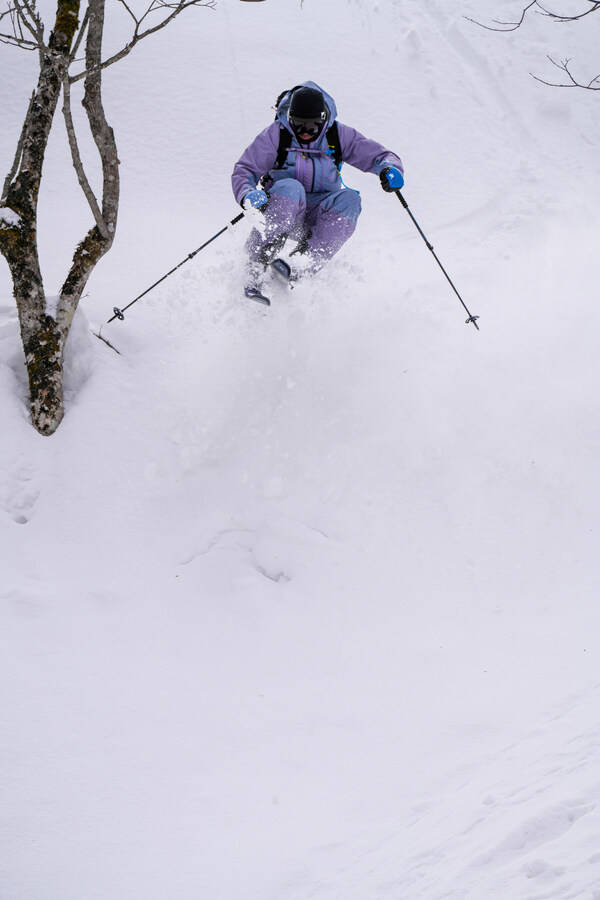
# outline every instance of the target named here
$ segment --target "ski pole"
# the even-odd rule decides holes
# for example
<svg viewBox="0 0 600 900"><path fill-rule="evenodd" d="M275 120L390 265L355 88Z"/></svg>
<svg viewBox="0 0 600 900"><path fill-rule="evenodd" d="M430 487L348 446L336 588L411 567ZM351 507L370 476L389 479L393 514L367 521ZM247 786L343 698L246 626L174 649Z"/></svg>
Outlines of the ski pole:
<svg viewBox="0 0 600 900"><path fill-rule="evenodd" d="M426 237L411 211L407 203L400 190L396 190L395 193L423 239L426 245L431 252L453 290L468 315L468 319L466 320L466 324L472 323L478 331L477 320L479 316L471 314L458 291L435 252L433 246Z"/></svg>
<svg viewBox="0 0 600 900"><path fill-rule="evenodd" d="M113 308L113 315L105 324L112 322L116 318L120 320L124 320L124 312L128 309L162 282L188 261L192 259L202 250L227 231L230 225L236 225L246 214L243 211L209 239L194 251L190 253L179 263L129 303L121 309L117 307Z"/></svg>

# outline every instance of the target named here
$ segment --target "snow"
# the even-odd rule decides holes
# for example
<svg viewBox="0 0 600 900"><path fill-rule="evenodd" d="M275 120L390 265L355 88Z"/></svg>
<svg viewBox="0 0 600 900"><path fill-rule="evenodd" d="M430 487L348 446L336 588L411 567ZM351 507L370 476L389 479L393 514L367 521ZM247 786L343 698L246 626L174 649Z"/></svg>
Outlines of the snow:
<svg viewBox="0 0 600 900"><path fill-rule="evenodd" d="M19 226L21 222L21 217L11 209L6 207L0 207L0 221L4 222L9 226L13 227L15 226Z"/></svg>
<svg viewBox="0 0 600 900"><path fill-rule="evenodd" d="M46 294L46 314L54 318L56 318L60 297L59 295L52 295Z"/></svg>
<svg viewBox="0 0 600 900"><path fill-rule="evenodd" d="M593 65L598 26L553 29L539 18L513 36L487 33L462 18L512 17L492 0L356 3L222 3L216 11L200 10L144 43L106 75L105 106L119 143L124 194L115 245L91 278L66 350L66 418L53 438L41 438L29 426L18 326L6 265L0 269L0 547L0 663L3 689L0 844L3 893L12 900L161 900L403 897L412 900L600 899L599 643L597 351L598 99L592 94L547 89L527 76L544 70L546 51ZM400 152L406 167L405 198L482 328L477 334L398 201L382 192L377 179L345 168L344 180L362 191L363 213L357 234L329 267L288 294L275 288L269 311L240 297L241 249L251 223L244 219L103 331L121 356L91 335L103 322L238 214L228 183L232 162L269 117L278 92L311 77L336 95L342 119ZM46 162L47 186L40 205L41 254L50 294L56 292L88 218L57 127ZM8 171L30 89L30 56L3 48L1 161ZM120 21L108 35L106 53L118 44Z"/></svg>

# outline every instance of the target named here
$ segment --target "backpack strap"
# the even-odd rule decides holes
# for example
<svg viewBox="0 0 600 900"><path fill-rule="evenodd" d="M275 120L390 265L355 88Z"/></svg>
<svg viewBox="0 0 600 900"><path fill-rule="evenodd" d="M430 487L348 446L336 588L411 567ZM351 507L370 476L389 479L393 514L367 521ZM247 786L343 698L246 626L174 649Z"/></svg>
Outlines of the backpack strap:
<svg viewBox="0 0 600 900"><path fill-rule="evenodd" d="M276 169L281 169L285 163L288 151L292 141L292 135L285 127L280 126L279 146L278 147L276 161L274 167ZM275 104L275 120L277 120L279 104L287 94L291 94L302 85L298 85L292 88L282 91L277 98Z"/></svg>
<svg viewBox="0 0 600 900"><path fill-rule="evenodd" d="M336 168L339 170L343 161L337 121L336 119L328 130L326 134L329 150L332 151L332 155Z"/></svg>
<svg viewBox="0 0 600 900"><path fill-rule="evenodd" d="M285 127L281 126L280 128L279 143L276 160L274 167L276 169L281 169L285 163L287 156L287 154L292 142L292 134Z"/></svg>

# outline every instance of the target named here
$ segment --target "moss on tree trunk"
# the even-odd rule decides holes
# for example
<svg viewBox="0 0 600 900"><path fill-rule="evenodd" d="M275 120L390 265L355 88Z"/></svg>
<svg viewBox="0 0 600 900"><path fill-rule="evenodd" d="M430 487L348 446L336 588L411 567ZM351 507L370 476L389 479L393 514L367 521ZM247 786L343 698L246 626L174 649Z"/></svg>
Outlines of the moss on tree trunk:
<svg viewBox="0 0 600 900"><path fill-rule="evenodd" d="M42 435L50 435L56 430L64 415L63 396L63 364L64 342L62 334L55 320L47 315L43 315L35 331L24 343L25 357L29 381L31 415L34 426Z"/></svg>

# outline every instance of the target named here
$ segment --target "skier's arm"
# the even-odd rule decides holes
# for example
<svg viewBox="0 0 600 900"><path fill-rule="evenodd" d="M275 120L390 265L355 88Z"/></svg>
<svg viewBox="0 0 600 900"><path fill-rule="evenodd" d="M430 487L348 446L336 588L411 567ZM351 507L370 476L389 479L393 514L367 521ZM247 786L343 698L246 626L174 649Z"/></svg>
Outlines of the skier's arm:
<svg viewBox="0 0 600 900"><path fill-rule="evenodd" d="M256 189L259 179L273 168L276 162L279 143L280 125L275 121L260 133L245 150L240 158L235 164L231 179L233 192L237 202L242 204L244 197L251 191Z"/></svg>
<svg viewBox="0 0 600 900"><path fill-rule="evenodd" d="M366 137L355 129L338 122L338 131L343 161L363 171L379 175L382 170L389 166L397 167L403 174L404 170L401 159L394 153L379 143Z"/></svg>

